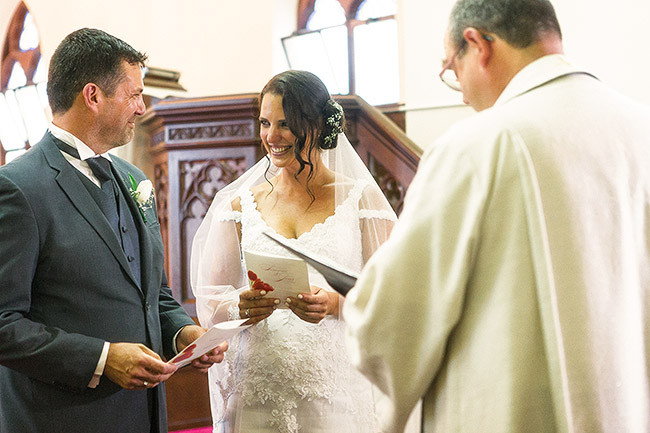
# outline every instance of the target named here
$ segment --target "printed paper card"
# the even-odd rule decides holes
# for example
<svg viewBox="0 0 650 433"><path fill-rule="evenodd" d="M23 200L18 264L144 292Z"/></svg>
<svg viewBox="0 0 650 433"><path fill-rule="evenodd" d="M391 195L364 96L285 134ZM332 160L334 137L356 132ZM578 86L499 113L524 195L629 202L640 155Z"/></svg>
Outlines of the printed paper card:
<svg viewBox="0 0 650 433"><path fill-rule="evenodd" d="M299 259L264 254L248 251L244 251L244 257L248 273L249 280L252 288L256 278L271 286L273 289L267 296L280 299L281 301L277 308L288 308L284 302L287 297L295 297L300 293L310 293L310 287L307 266L305 262Z"/></svg>
<svg viewBox="0 0 650 433"><path fill-rule="evenodd" d="M216 324L192 343L186 347L167 363L176 365L180 368L190 363L195 359L205 354L226 340L227 340L252 325L242 325L248 319L241 319L223 322Z"/></svg>

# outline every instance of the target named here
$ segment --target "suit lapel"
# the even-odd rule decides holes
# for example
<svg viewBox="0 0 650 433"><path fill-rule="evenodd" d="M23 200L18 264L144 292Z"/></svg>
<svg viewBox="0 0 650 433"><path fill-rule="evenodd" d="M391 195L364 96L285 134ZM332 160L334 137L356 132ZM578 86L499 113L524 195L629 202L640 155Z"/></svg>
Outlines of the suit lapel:
<svg viewBox="0 0 650 433"><path fill-rule="evenodd" d="M131 196L130 188L127 185L128 173L122 168L121 161L112 158L113 165L117 173L116 180L120 189L124 196L132 215L139 234L140 246L141 286L142 290L146 295L149 282L149 278L152 270L151 268L152 262L151 258L152 252L152 245L149 231L141 216L137 203Z"/></svg>
<svg viewBox="0 0 650 433"><path fill-rule="evenodd" d="M106 218L99 208L74 171L72 171L77 169L70 165L66 159L61 155L60 151L53 141L57 138L47 134L50 140L43 140L42 145L42 149L49 165L59 173L54 177L56 181L73 205L88 222L102 239L121 266L127 274L134 285L140 290L139 286L132 274L128 263L117 238Z"/></svg>

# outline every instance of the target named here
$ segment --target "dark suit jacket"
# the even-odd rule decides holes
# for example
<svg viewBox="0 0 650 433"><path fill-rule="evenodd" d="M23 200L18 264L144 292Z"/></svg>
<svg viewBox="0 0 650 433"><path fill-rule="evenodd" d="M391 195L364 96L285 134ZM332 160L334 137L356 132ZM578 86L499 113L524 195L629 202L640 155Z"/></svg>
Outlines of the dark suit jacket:
<svg viewBox="0 0 650 433"><path fill-rule="evenodd" d="M163 248L155 206L147 210L147 223L143 221L126 187L129 172L138 182L146 177L139 169L123 160L113 157L114 166L120 174L118 182L128 201L139 232L142 282L135 281L117 239L108 222L72 167L60 153L51 134L47 133L43 140L18 159L0 169L0 432L85 432L148 432L147 391L123 390L104 376L95 390L87 387L98 362L104 341L143 343L162 356L171 357L173 336L180 328L193 322L173 298L168 287L163 267ZM156 411L161 431L167 431L164 386L159 386L153 392L158 402Z"/></svg>

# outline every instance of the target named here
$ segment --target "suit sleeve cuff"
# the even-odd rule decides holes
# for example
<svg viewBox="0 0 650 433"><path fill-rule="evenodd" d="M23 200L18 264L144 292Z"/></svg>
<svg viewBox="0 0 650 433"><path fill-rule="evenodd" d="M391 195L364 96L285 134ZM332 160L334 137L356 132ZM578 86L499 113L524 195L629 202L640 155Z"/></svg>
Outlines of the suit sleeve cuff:
<svg viewBox="0 0 650 433"><path fill-rule="evenodd" d="M105 342L96 368L92 378L88 386L90 388L96 388L99 384L101 376L102 377L106 362L110 345L110 342Z"/></svg>
<svg viewBox="0 0 650 433"><path fill-rule="evenodd" d="M186 326L184 326L177 331L173 338L173 347L174 355L178 354L179 351L177 345L177 339L180 333L184 328Z"/></svg>

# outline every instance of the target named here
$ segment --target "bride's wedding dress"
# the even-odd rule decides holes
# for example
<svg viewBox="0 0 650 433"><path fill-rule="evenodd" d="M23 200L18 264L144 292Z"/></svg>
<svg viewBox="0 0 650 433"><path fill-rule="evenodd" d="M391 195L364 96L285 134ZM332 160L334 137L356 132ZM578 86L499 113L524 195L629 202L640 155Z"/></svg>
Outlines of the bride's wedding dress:
<svg viewBox="0 0 650 433"><path fill-rule="evenodd" d="M231 339L223 362L212 366L209 372L210 399L215 433L377 433L372 385L350 364L344 341L345 323L341 317L328 316L317 324L305 322L288 309L278 308L266 319L247 329ZM192 289L196 297L197 316L204 328L225 320L239 319L239 294L249 286L242 251L293 257L286 250L261 233L271 230L258 210L251 189L276 175L279 169L263 159L235 181L218 192L194 239L191 264ZM335 213L289 243L326 258L353 272L360 272L364 263L387 237L396 220L395 214L365 166L344 135L340 134L337 148L320 153L325 166L336 173ZM310 284L329 289L321 274L309 268ZM232 211L232 202L239 200L241 211ZM237 225L242 229L240 240Z"/></svg>
<svg viewBox="0 0 650 433"><path fill-rule="evenodd" d="M306 432L335 432L376 433L372 388L369 382L350 365L344 344L344 321L328 316L318 324L311 324L300 319L288 309L278 309L270 317L240 334L232 340L223 365L226 374L211 378L214 399L220 400L228 409L222 422L223 431L242 432L278 432L283 433ZM357 180L344 202L337 207L335 213L296 239L288 239L289 242L357 271L362 268L360 218L372 217L371 213L359 210L358 205L365 183ZM241 212L232 212L230 217L241 222L242 249L276 255L291 257L283 248L261 234L270 229L257 209L252 193L248 189L241 197ZM323 285L322 278L315 270L309 269L311 284ZM239 318L239 309L234 304L230 312L231 319ZM348 244L342 249L335 239L347 239ZM347 232L342 237L341 228Z"/></svg>

